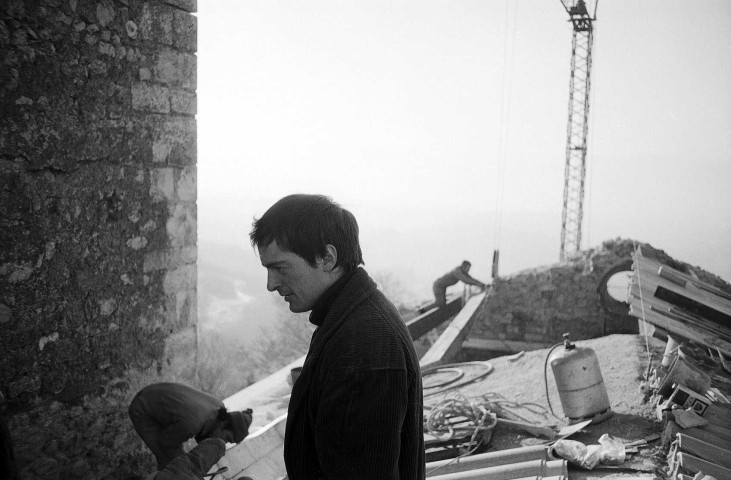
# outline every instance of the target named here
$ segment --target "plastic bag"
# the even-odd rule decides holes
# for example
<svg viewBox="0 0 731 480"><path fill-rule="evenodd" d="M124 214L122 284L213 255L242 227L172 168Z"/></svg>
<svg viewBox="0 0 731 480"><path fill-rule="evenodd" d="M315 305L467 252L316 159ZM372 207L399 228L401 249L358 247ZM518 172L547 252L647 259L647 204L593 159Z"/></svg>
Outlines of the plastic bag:
<svg viewBox="0 0 731 480"><path fill-rule="evenodd" d="M578 441L562 439L557 441L552 448L552 452L573 464L589 470L593 469L600 461L601 451L602 447L599 445L593 445L587 446Z"/></svg>
<svg viewBox="0 0 731 480"><path fill-rule="evenodd" d="M599 439L599 443L601 446L601 451L600 460L602 464L609 465L620 465L625 461L626 455L625 445L622 441L612 437L605 433Z"/></svg>
<svg viewBox="0 0 731 480"><path fill-rule="evenodd" d="M599 444L585 445L578 441L562 439L557 441L552 448L552 453L580 467L591 470L600 463L607 465L620 465L625 461L626 453L624 443L620 440L614 438L604 433L599 440Z"/></svg>

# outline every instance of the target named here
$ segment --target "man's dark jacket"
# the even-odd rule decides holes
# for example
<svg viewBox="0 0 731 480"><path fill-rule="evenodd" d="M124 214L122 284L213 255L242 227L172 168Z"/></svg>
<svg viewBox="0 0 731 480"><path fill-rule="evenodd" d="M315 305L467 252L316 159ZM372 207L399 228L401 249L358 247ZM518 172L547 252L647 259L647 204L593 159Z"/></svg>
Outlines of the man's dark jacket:
<svg viewBox="0 0 731 480"><path fill-rule="evenodd" d="M362 268L358 268L336 295L322 322L315 331L302 371L293 388L289 406L284 448L284 457L289 480L314 479L424 479L425 463L423 429L423 401L420 369L411 338L395 307L377 288L375 283Z"/></svg>

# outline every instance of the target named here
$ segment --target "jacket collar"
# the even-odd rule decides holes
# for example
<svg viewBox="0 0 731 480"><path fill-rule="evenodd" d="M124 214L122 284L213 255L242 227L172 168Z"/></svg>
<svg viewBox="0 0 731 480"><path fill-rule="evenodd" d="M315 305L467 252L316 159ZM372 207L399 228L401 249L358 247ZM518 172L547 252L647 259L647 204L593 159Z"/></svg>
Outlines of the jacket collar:
<svg viewBox="0 0 731 480"><path fill-rule="evenodd" d="M345 274L331 285L323 294L311 312L308 320L313 324L319 327L322 325L335 299L350 279L355 273L354 271Z"/></svg>
<svg viewBox="0 0 731 480"><path fill-rule="evenodd" d="M290 432L290 423L294 418L294 414L301 408L303 400L308 396L310 384L314 368L324 348L329 340L340 327L350 313L376 291L376 284L362 267L358 267L334 297L322 323L314 332L302 371L293 388L289 403L287 425L286 431ZM285 447L289 440L289 435L285 435Z"/></svg>

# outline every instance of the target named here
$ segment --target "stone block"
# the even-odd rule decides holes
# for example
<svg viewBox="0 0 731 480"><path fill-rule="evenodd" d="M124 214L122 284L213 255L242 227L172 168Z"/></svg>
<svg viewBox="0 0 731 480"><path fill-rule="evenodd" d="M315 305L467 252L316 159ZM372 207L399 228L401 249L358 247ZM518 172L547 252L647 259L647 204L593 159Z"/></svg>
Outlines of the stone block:
<svg viewBox="0 0 731 480"><path fill-rule="evenodd" d="M185 246L180 249L180 260L182 263L189 264L195 263L197 260L197 245L192 245L190 246Z"/></svg>
<svg viewBox="0 0 731 480"><path fill-rule="evenodd" d="M191 52L195 52L197 48L197 18L189 13L182 11L175 11L173 14L173 43L175 47L183 51Z"/></svg>
<svg viewBox="0 0 731 480"><path fill-rule="evenodd" d="M152 156L153 162L158 163L165 163L167 160L171 150L171 148L169 144L162 140L157 141L153 142L152 149Z"/></svg>
<svg viewBox="0 0 731 480"><path fill-rule="evenodd" d="M197 257L197 247L194 245L175 248L163 251L155 251L145 254L143 265L143 271L147 273L161 270L174 269L182 265L195 264Z"/></svg>
<svg viewBox="0 0 731 480"><path fill-rule="evenodd" d="M171 202L175 200L175 183L176 169L171 167L167 167L163 168L155 168L150 171L150 189L149 194L153 202L166 201Z"/></svg>
<svg viewBox="0 0 731 480"><path fill-rule="evenodd" d="M196 156L196 124L195 117L185 117L167 118L160 124L156 133L157 139L167 142L171 149L166 162L170 165L177 165L182 166L195 164Z"/></svg>
<svg viewBox="0 0 731 480"><path fill-rule="evenodd" d="M153 58L149 64L155 81L171 86L184 88L193 91L196 89L197 81L197 76L196 72L197 64L197 60L194 54L190 53L180 52L170 48L164 48Z"/></svg>
<svg viewBox="0 0 731 480"><path fill-rule="evenodd" d="M192 379L195 373L197 346L197 331L195 327L188 327L174 333L166 338L162 364L164 368L160 375L170 378L184 379L188 378Z"/></svg>
<svg viewBox="0 0 731 480"><path fill-rule="evenodd" d="M174 247L180 247L196 244L197 232L196 207L194 203L180 202L174 206L166 224L166 228L170 245Z"/></svg>
<svg viewBox="0 0 731 480"><path fill-rule="evenodd" d="M170 93L167 87L159 85L139 82L132 85L132 106L134 110L142 110L160 113L170 113Z"/></svg>
<svg viewBox="0 0 731 480"><path fill-rule="evenodd" d="M172 45L173 41L173 9L166 5L151 4L145 3L142 10L138 23L139 35L143 41L160 43L166 45Z"/></svg>
<svg viewBox="0 0 731 480"><path fill-rule="evenodd" d="M177 185L177 199L184 202L195 202L197 197L197 170L195 166L186 166L181 170Z"/></svg>
<svg viewBox="0 0 731 480"><path fill-rule="evenodd" d="M168 270L163 277L163 290L165 294L169 296L181 291L192 290L196 290L197 274L196 265L192 264L190 265L183 265L177 268Z"/></svg>
<svg viewBox="0 0 731 480"><path fill-rule="evenodd" d="M167 295L165 299L164 318L165 329L168 331L177 331L188 326L188 320L187 316L190 312L188 307L190 303L186 303L187 294L184 290Z"/></svg>
<svg viewBox="0 0 731 480"><path fill-rule="evenodd" d="M170 105L172 113L177 113L187 115L195 115L197 112L197 107L196 94L190 91L177 89L171 91Z"/></svg>
<svg viewBox="0 0 731 480"><path fill-rule="evenodd" d="M197 0L164 0L167 4L188 12L197 12Z"/></svg>

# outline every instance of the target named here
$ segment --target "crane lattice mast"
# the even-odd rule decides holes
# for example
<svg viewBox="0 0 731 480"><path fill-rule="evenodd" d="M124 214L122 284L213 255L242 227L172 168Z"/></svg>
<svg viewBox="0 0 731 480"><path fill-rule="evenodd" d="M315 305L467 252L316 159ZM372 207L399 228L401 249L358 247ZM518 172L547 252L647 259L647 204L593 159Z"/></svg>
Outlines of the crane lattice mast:
<svg viewBox="0 0 731 480"><path fill-rule="evenodd" d="M591 54L593 39L593 22L597 19L590 16L584 0L560 0L569 15L573 29L570 86L563 202L560 260L565 260L570 254L580 250L582 227L586 164L588 125L590 82L590 75L592 60Z"/></svg>

